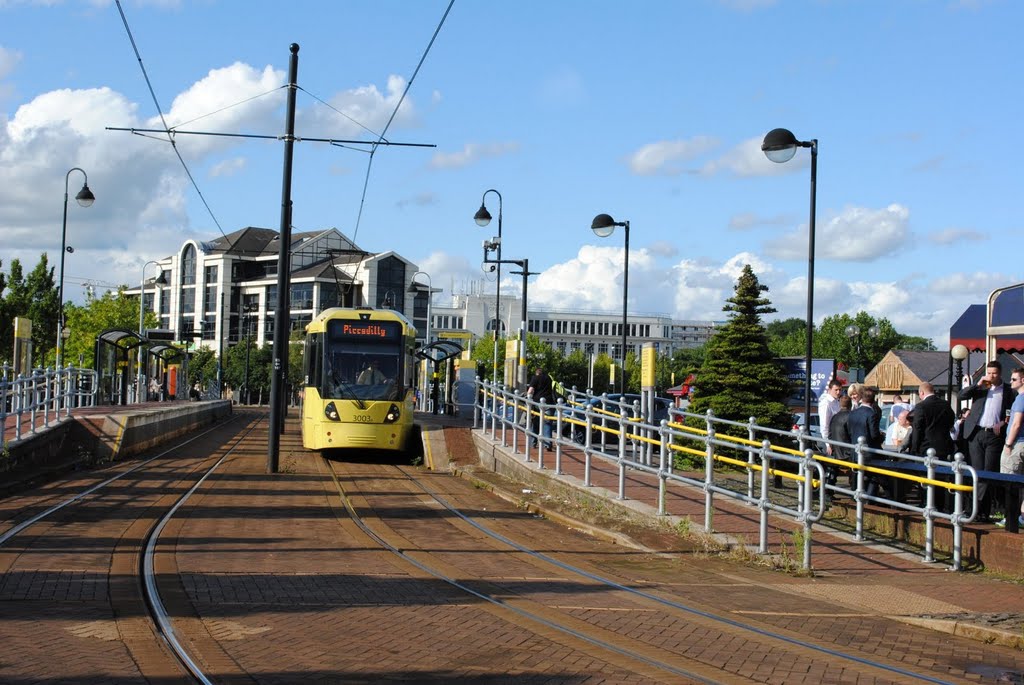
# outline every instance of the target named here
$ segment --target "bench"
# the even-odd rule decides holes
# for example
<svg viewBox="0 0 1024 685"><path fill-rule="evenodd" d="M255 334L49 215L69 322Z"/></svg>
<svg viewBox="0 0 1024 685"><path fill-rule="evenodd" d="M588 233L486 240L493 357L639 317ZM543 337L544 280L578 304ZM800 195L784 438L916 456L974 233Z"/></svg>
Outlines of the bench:
<svg viewBox="0 0 1024 685"><path fill-rule="evenodd" d="M977 474L979 481L983 480L1004 487L1004 512L1006 516L1006 532L1017 533L1019 529L1018 516L1020 509L1020 488L1011 486L1024 486L1024 475L978 470ZM924 464L915 461L896 459L874 459L865 462L865 465L889 470L920 474L927 473L927 469ZM933 464L936 476L947 475L952 477L953 471L947 462Z"/></svg>

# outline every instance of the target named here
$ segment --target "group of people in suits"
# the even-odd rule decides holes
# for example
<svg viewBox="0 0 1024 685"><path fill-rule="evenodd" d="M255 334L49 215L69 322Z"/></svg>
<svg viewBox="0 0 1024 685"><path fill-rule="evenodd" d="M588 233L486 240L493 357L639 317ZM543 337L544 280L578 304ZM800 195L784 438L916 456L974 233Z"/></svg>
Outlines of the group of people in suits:
<svg viewBox="0 0 1024 685"><path fill-rule="evenodd" d="M975 470L1024 474L1024 367L1013 369L1008 383L1004 383L1002 364L991 360L979 382L959 391L959 400L971 402L970 409L959 420L948 402L937 396L932 383L922 382L918 389L919 400L911 409L909 416L911 428L908 445L900 447L911 455L925 456L931 448L939 458L949 460L966 445L968 462ZM832 380L819 406L819 413L822 417L823 437L854 444L861 435L869 447L881 447L882 439L877 427L881 412L874 400L872 389L854 384L848 388L847 396L842 396L840 382ZM987 480L979 479L977 486L979 504L978 521L991 520L993 508L993 489ZM850 458L840 448L835 456ZM1024 505L1020 516L1024 522ZM838 451L830 447L830 453Z"/></svg>

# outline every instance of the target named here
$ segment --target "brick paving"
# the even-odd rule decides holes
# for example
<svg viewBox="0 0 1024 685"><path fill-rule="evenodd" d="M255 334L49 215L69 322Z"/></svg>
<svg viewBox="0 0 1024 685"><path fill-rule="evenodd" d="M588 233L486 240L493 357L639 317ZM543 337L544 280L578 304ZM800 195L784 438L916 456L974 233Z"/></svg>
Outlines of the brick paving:
<svg viewBox="0 0 1024 685"><path fill-rule="evenodd" d="M855 541L852 536L833 532L816 523L813 532L812 563L814 578L800 578L776 572L771 582L793 602L795 595L814 602L836 602L857 611L881 614L984 641L993 641L1024 648L1024 594L1019 583L978 573L950 573L947 563L923 563L921 554L909 554L897 547ZM452 446L447 455L460 467L469 467L480 451L507 464L501 469L519 474L515 477L531 485L546 481L603 500L611 506L622 506L630 516L639 516L658 526L665 520L657 516L657 481L655 476L633 471L626 472L626 501L618 501L619 476L617 464L598 458L592 459L591 487L584 486L584 454L574 446L561 449L561 473L556 474L554 452L544 452L544 468L539 467L536 449L524 456L521 436L514 452L510 433L501 445L500 429L495 440L490 431L472 430L473 446L466 439L471 422L438 422ZM756 543L759 519L757 510L716 495L713 531L741 544ZM687 519L690 530L704 530L704 492L697 488L674 484L669 486L666 509L676 520ZM769 525L769 549L775 556L783 552L799 562L800 551L794 549L792 531L799 527L790 520L773 515ZM543 498L512 493L513 497L534 502L543 510ZM999 532L1007 544L1021 545L1020 536ZM726 598L722 608L730 608Z"/></svg>
<svg viewBox="0 0 1024 685"><path fill-rule="evenodd" d="M537 623L483 603L405 563L367 540L342 509L334 482L321 460L301 449L294 420L282 436L280 474L266 474L265 438L257 438L213 476L165 533L157 566L179 630L196 646L212 678L226 682L411 682L640 683L668 681L665 673L541 627ZM970 623L969 617L1024 613L1020 586L974 574L954 574L885 548L867 546L815 530L814 577L800 577L699 554L661 555L624 548L575 534L553 521L543 521L464 482L437 475L429 482L445 496L498 531L559 558L658 595L802 639L810 638L909 669L936 672L949 681L1024 681L1024 656L1005 647L938 634L926 628L888 620L894 616L938 628L940 621ZM395 533L411 539L428 529L431 554L473 582L487 582L540 611L546 608L574 624L627 637L642 649L650 645L711 667L720 682L898 682L900 677L827 659L802 647L773 648L693 615L686 620L637 598L609 592L577 577L571 580L517 554L495 554L496 542L465 549L468 527L437 510L416 505L421 498L356 466L349 476L366 502L389 502L390 512L371 505ZM96 547L72 544L75 523L69 522L64 561L32 579L6 574L0 592L3 632L18 649L0 656L5 675L19 670L5 660L11 653L59 683L62 663L46 656L64 650L76 656L75 672L88 675L81 682L136 682L138 672L111 672L110 664L127 664L123 643L111 638L111 621L92 607L99 587L106 587L99 551L113 545L117 530L95 537ZM425 417L426 463L439 473L477 460L467 424L447 417ZM756 529L756 518L748 507L723 505L715 517L716 528L747 537ZM630 515L649 516L655 484L631 474L628 486ZM703 492L672 491L670 512L703 522ZM589 495L613 504L619 474L605 467L596 470ZM540 474L553 482L578 488L583 464L566 449L562 475ZM68 613L38 626L37 598L52 602L66 596ZM773 545L788 538L786 525L773 523ZM135 514L128 498L118 504L123 524ZM499 457L523 465L526 460L507 451Z"/></svg>

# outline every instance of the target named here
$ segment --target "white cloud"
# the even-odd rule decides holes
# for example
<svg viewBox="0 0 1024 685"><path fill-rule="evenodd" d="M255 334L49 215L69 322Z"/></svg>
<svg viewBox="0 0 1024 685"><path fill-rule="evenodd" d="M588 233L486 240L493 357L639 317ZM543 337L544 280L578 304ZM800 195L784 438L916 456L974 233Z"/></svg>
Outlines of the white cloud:
<svg viewBox="0 0 1024 685"><path fill-rule="evenodd" d="M397 207L403 208L409 206L428 206L436 204L438 200L437 196L433 193L429 192L421 192L410 197L402 198L395 203Z"/></svg>
<svg viewBox="0 0 1024 685"><path fill-rule="evenodd" d="M903 242L909 235L909 210L902 205L893 204L883 209L875 210L857 207L847 207L841 212L816 226L815 245L816 258L864 262L898 251L903 248ZM782 259L804 259L807 255L807 224L789 233L765 243L765 251L770 256Z"/></svg>
<svg viewBox="0 0 1024 685"><path fill-rule="evenodd" d="M384 129L396 108L399 107L387 135L392 135L395 128L416 126L417 118L413 97L401 98L408 82L403 77L390 74L384 91L379 90L376 85L369 85L347 90L327 99L330 107L317 103L304 111L297 119L297 130L310 131L312 137L332 137L371 141L376 140ZM432 98L435 103L440 101L440 93L435 91Z"/></svg>
<svg viewBox="0 0 1024 685"><path fill-rule="evenodd" d="M793 219L789 214L781 214L773 216L762 216L752 212L744 212L732 216L729 221L729 228L735 230L741 231L750 229L761 226L776 226L792 223Z"/></svg>
<svg viewBox="0 0 1024 685"><path fill-rule="evenodd" d="M692 159L714 148L717 144L717 140L711 137L703 136L697 136L688 140L669 140L652 143L643 146L638 150L630 155L627 162L632 172L638 175L677 175L686 171L677 163Z"/></svg>
<svg viewBox="0 0 1024 685"><path fill-rule="evenodd" d="M212 166L209 172L209 177L223 177L232 176L241 171L246 167L246 158L242 157L237 157L221 161Z"/></svg>
<svg viewBox="0 0 1024 685"><path fill-rule="evenodd" d="M519 149L519 144L515 142L485 144L467 143L461 151L450 153L436 152L431 160L429 167L437 169L454 169L466 167L483 159L501 156L515 152Z"/></svg>
<svg viewBox="0 0 1024 685"><path fill-rule="evenodd" d="M762 138L752 138L742 142L717 159L706 163L700 170L701 174L709 176L721 173L730 173L739 177L749 177L782 175L799 171L809 165L809 154L798 154L789 162L781 164L770 161L761 150Z"/></svg>
<svg viewBox="0 0 1024 685"><path fill-rule="evenodd" d="M545 103L561 107L567 107L577 105L585 101L586 93L582 78L577 70L569 66L564 65L557 68L543 79L540 86L540 96Z"/></svg>
<svg viewBox="0 0 1024 685"><path fill-rule="evenodd" d="M0 79L5 78L14 71L15 68L22 58L22 54L18 51L7 49L0 45Z"/></svg>
<svg viewBox="0 0 1024 685"><path fill-rule="evenodd" d="M988 240L989 236L979 231L971 229L948 228L931 233L926 238L931 242L940 245L949 245L961 242L979 242Z"/></svg>

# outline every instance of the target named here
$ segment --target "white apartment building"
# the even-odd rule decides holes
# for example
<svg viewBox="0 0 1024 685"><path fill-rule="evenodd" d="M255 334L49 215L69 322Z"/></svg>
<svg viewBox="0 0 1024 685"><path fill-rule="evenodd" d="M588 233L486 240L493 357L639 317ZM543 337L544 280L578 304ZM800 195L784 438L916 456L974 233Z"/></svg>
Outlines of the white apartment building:
<svg viewBox="0 0 1024 685"><path fill-rule="evenodd" d="M622 312L600 312L543 308L527 308L528 331L564 354L580 349L587 353L606 354L619 359L619 347L622 343ZM502 292L500 299L501 315L496 317L494 295L461 294L452 296L448 305L440 304L435 300L431 306L432 337L462 337L468 332L474 341L495 329L500 318L500 336L517 337L522 321L522 299ZM700 346L707 342L722 322L675 320L666 315L629 313L628 317L627 352L639 353L644 342L654 343L661 354L670 355L677 349Z"/></svg>
<svg viewBox="0 0 1024 685"><path fill-rule="evenodd" d="M276 304L279 233L272 229L248 227L208 242L185 241L175 254L156 260L162 273L151 273L144 286L144 307L159 314L161 329L173 331L175 340L214 348L219 352L250 335L259 346L273 339ZM332 306L386 306L402 312L412 320L422 339L425 335L429 277L413 279L418 267L394 251L372 253L362 250L336 228L292 234L289 297L291 330L301 330L319 311ZM502 293L500 316L496 316L494 295L458 294L446 299L435 296L431 306L431 339L455 338L468 347L500 324L501 335L516 337L522 321L520 298ZM622 312L592 312L546 309L529 309L527 330L565 354L577 349L618 358L622 335ZM721 322L708 321L678 321L664 315L629 314L628 350L638 354L644 342L654 342L662 354L669 355L677 349L705 344ZM126 292L138 295L138 288Z"/></svg>

